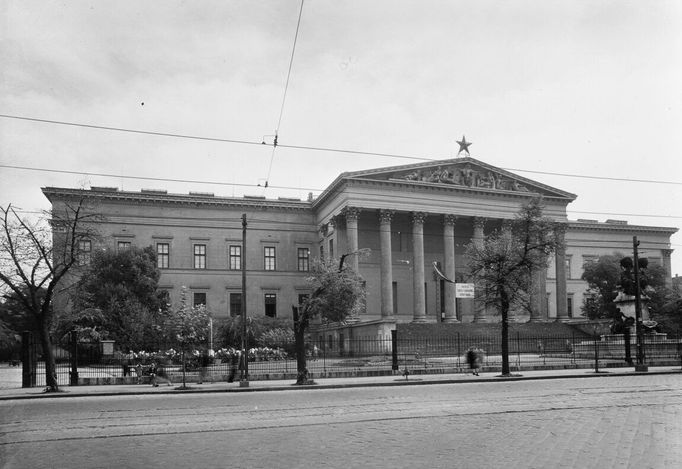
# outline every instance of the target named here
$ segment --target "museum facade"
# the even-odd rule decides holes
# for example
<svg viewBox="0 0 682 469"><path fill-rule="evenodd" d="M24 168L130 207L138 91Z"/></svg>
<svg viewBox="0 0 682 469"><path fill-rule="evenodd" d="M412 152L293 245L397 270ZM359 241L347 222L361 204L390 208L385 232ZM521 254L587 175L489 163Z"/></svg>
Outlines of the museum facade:
<svg viewBox="0 0 682 469"><path fill-rule="evenodd" d="M306 200L252 196L238 198L218 197L208 193L170 194L163 190L121 191L116 188L93 187L88 190L50 187L42 188L54 211L81 199L102 218L98 223L99 238L81 246L86 251L153 246L161 273L160 285L176 303L183 286L190 290L194 304L204 303L215 318L238 315L242 304L242 264L247 275L246 304L248 316L292 317L292 309L312 290L305 279L315 258L328 259L346 255L346 263L361 275L366 285L366 303L351 325L368 335L382 334L403 322L495 322L499 317L470 298L456 298L454 285L435 273L434 264L444 276L458 283L470 283L465 255L466 244L481 239L515 217L522 205L541 194L545 216L563 224L564 247L553 255L550 268L538 273L529 312L516 312L513 321L570 321L581 316L580 307L588 286L580 279L584 263L615 252L631 254L633 235L638 237L641 249L652 262L665 266L671 279L670 238L677 228L629 225L626 221L567 220L566 209L576 195L533 181L469 157L343 173L317 197ZM242 244L243 216L246 220L246 242Z"/></svg>

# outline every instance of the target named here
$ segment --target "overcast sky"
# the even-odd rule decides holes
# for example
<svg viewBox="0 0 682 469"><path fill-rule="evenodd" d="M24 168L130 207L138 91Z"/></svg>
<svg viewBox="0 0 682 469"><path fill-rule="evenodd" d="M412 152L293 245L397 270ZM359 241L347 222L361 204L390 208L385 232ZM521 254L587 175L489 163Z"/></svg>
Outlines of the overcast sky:
<svg viewBox="0 0 682 469"><path fill-rule="evenodd" d="M0 115L256 143L234 143L121 132L0 117L0 204L12 203L28 211L50 207L39 189L44 186L76 187L115 186L128 190L159 187L173 192L206 191L225 196L248 194L305 198L309 192L318 193L342 172L421 162L425 160L285 148L256 144L278 131L280 145L333 148L438 160L457 156L457 141L466 134L472 157L579 196L569 207L569 218L616 219L653 226L682 226L682 85L682 1L598 1L492 1L308 0L304 4L285 103L283 98L301 3L297 0L257 1L0 1ZM682 275L682 233L673 236L673 272ZM654 181L628 182L532 173L527 171ZM130 179L143 177L220 183L208 184ZM12 169L7 165L72 172L77 174Z"/></svg>

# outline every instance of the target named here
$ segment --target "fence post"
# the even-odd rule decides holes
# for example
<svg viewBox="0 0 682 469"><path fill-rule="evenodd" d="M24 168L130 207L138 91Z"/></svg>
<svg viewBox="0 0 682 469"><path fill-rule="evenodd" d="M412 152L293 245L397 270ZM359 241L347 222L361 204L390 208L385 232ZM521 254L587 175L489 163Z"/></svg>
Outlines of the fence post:
<svg viewBox="0 0 682 469"><path fill-rule="evenodd" d="M76 331L72 331L70 334L70 363L71 367L70 376L70 386L78 386L78 340Z"/></svg>
<svg viewBox="0 0 682 469"><path fill-rule="evenodd" d="M598 364L599 358L599 350L598 337L599 337L595 332L594 339L594 343L595 363L595 373L599 373L599 368Z"/></svg>
<svg viewBox="0 0 682 469"><path fill-rule="evenodd" d="M395 371L399 370L398 358L397 335L397 330L392 330L391 333L392 355L392 370Z"/></svg>
<svg viewBox="0 0 682 469"><path fill-rule="evenodd" d="M29 331L22 331L22 388L36 387L36 369L37 367L35 349L35 344L33 338L33 334Z"/></svg>

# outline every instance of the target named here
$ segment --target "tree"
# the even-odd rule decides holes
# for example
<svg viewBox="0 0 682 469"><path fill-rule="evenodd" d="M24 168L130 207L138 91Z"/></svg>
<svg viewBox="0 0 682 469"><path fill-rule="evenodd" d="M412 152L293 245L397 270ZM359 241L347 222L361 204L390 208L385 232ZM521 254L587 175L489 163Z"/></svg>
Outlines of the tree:
<svg viewBox="0 0 682 469"><path fill-rule="evenodd" d="M588 294L583 302L582 309L589 319L596 319L600 318L615 319L620 318L620 313L613 301L620 290L629 295L634 295L634 278L631 272L633 268L632 259L619 253L600 256L596 261L585 264L582 279L588 283ZM647 264L646 258L641 258L640 266L646 266L640 270L644 287L642 293L647 299L647 305L651 313L652 318L661 319L667 316L668 312L674 309L674 296L666 286L667 271L663 266Z"/></svg>
<svg viewBox="0 0 682 469"><path fill-rule="evenodd" d="M205 344L209 337L210 319L208 312L205 305L194 306L190 306L187 300L187 289L183 286L181 294L180 306L177 310L173 311L169 321L170 331L172 335L172 339L178 343L181 351L182 363L182 371L183 381L182 388L186 388L186 356L188 352L193 351L199 344Z"/></svg>
<svg viewBox="0 0 682 469"><path fill-rule="evenodd" d="M304 384L308 382L304 337L312 319L319 317L325 322L342 322L360 307L365 296L362 280L354 270L344 267L344 262L346 255L343 255L337 268L335 262L315 262L311 268L310 276L306 280L313 286L313 292L298 308L294 306L294 331L296 343L297 367L297 384Z"/></svg>
<svg viewBox="0 0 682 469"><path fill-rule="evenodd" d="M468 266L475 281L478 293L477 297L487 306L492 306L498 310L501 315L502 376L509 376L508 314L511 308L526 306L533 289L533 274L539 270L548 266L549 255L559 247L560 243L558 234L561 224L544 217L541 198L535 198L521 208L515 219L506 227L493 233L484 240L471 242L467 247Z"/></svg>
<svg viewBox="0 0 682 469"><path fill-rule="evenodd" d="M603 318L614 318L619 316L615 305L612 300L615 299L620 281L621 272L620 261L624 256L619 253L612 253L614 254L601 256L596 261L585 263L584 270L581 279L587 282L588 286L587 294L584 299L582 307L583 313L591 320Z"/></svg>
<svg viewBox="0 0 682 469"><path fill-rule="evenodd" d="M118 252L110 251L100 251L95 254L90 265L79 282L74 301L74 312L64 321L69 330L76 326L83 334L114 340L122 349L130 349L139 346L144 342L156 342L161 339L160 326L165 320L168 299L164 292L158 292L158 283L160 275L156 262L156 253L152 247L140 248L134 246Z"/></svg>
<svg viewBox="0 0 682 469"><path fill-rule="evenodd" d="M40 329L36 320L26 309L18 295L11 290L0 299L0 320L13 332L19 334L24 331L30 331L38 334ZM38 300L45 294L45 290L41 289L37 293ZM28 294L28 290L24 293Z"/></svg>
<svg viewBox="0 0 682 469"><path fill-rule="evenodd" d="M53 298L61 281L66 279L68 272L78 269L86 244L98 236L91 223L96 221L97 216L86 212L82 198L74 204L65 204L61 209L53 209L50 219L44 217L34 220L23 217L10 205L5 208L0 208L0 288L4 297L11 293L36 323L45 360L47 391L58 392L54 352L50 335L54 314L52 303Z"/></svg>

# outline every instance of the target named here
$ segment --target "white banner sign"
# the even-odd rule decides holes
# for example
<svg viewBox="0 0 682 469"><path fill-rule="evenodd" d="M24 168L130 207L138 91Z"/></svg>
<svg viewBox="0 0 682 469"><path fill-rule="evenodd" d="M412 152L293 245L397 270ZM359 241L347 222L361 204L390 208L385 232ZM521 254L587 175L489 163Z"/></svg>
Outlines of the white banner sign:
<svg viewBox="0 0 682 469"><path fill-rule="evenodd" d="M456 298L475 298L474 289L474 283L455 283L455 294Z"/></svg>

